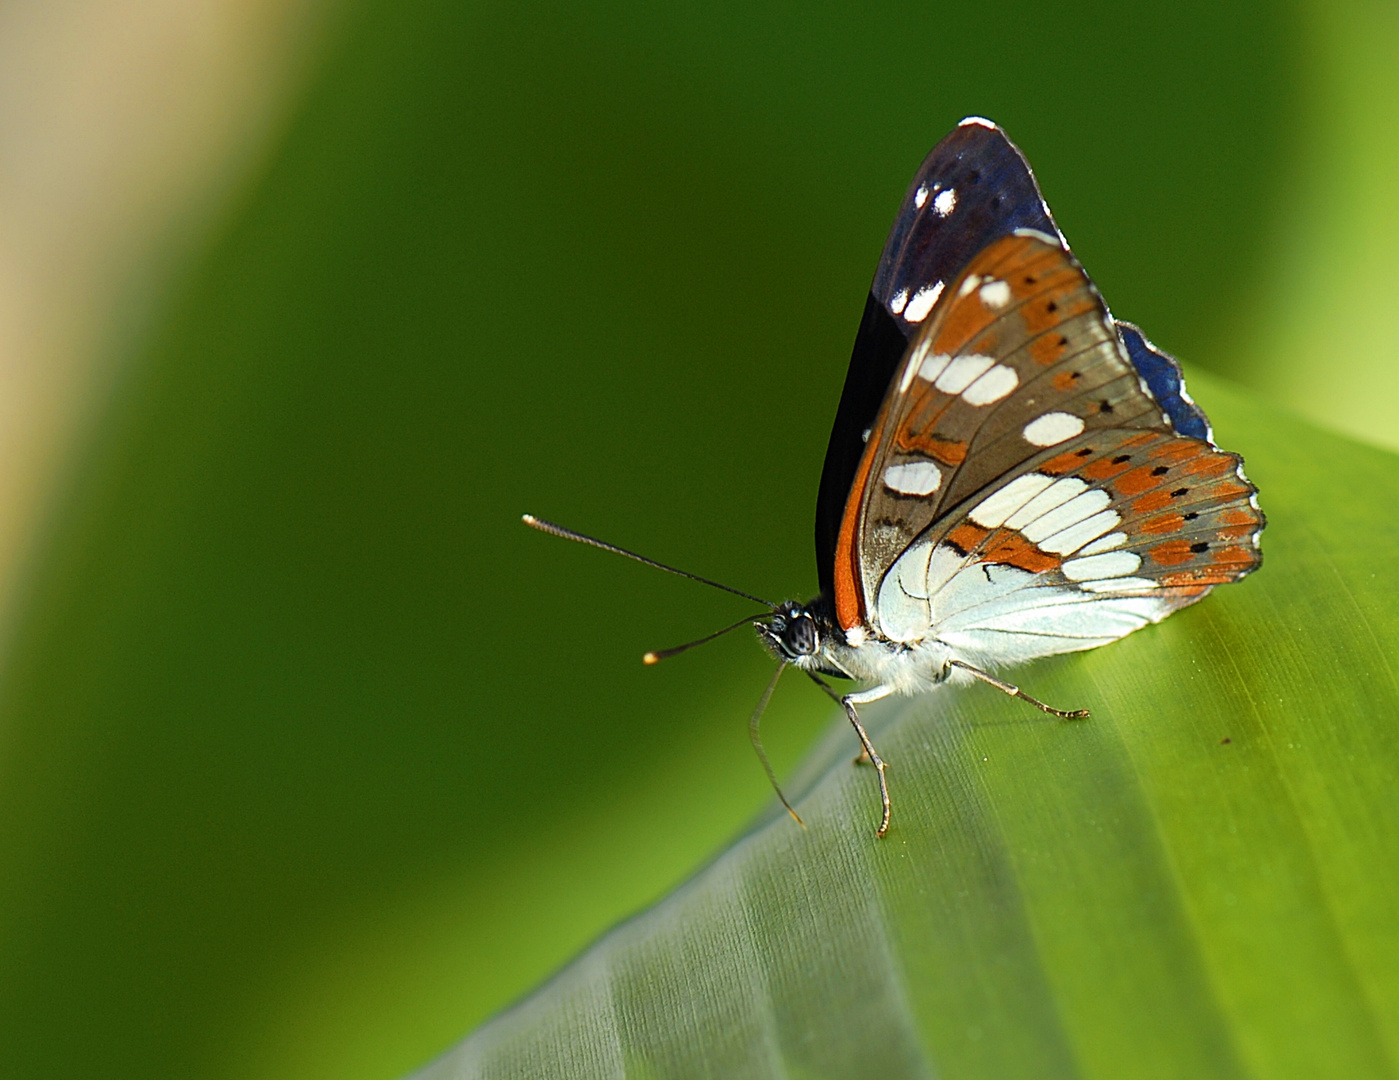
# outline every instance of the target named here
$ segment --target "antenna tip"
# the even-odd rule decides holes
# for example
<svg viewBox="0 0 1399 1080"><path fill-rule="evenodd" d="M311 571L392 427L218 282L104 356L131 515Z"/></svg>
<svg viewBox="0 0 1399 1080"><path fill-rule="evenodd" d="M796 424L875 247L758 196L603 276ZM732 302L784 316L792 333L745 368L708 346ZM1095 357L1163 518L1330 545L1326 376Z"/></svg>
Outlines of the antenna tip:
<svg viewBox="0 0 1399 1080"><path fill-rule="evenodd" d="M658 654L649 650L643 655L642 660L643 664L648 665L653 665L657 663L660 658Z"/></svg>
<svg viewBox="0 0 1399 1080"><path fill-rule="evenodd" d="M521 515L521 519L526 525L533 526L537 524L537 518L530 514L526 513Z"/></svg>

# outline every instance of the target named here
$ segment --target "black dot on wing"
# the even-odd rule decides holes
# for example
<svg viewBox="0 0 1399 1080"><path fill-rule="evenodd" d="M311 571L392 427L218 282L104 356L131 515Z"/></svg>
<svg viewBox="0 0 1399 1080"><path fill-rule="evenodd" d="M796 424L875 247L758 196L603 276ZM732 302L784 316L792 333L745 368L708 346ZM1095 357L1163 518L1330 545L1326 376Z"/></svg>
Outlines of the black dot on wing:
<svg viewBox="0 0 1399 1080"><path fill-rule="evenodd" d="M1112 464L1121 464L1131 460L1131 455L1123 454L1112 459Z"/></svg>
<svg viewBox="0 0 1399 1080"><path fill-rule="evenodd" d="M1197 519L1199 516L1198 512L1190 512L1183 515L1183 519L1188 521Z"/></svg>
<svg viewBox="0 0 1399 1080"><path fill-rule="evenodd" d="M1164 475L1169 471L1169 467L1162 465L1155 467L1152 471L1152 476L1158 476Z"/></svg>
<svg viewBox="0 0 1399 1080"><path fill-rule="evenodd" d="M1051 300L1047 303L1046 307L1046 311L1053 312L1057 311L1057 303Z"/></svg>
<svg viewBox="0 0 1399 1080"><path fill-rule="evenodd" d="M1024 279L1024 284L1034 284L1036 280L1034 276L1027 275Z"/></svg>
<svg viewBox="0 0 1399 1080"><path fill-rule="evenodd" d="M1114 409L1110 401L1105 399L1099 403L1099 412L1109 414L1114 413Z"/></svg>
<svg viewBox="0 0 1399 1080"><path fill-rule="evenodd" d="M1085 457L1095 453L1092 447L1084 447L1076 452L1076 456Z"/></svg>
<svg viewBox="0 0 1399 1080"><path fill-rule="evenodd" d="M1188 493L1189 488L1179 488L1170 493L1171 498L1178 498Z"/></svg>
<svg viewBox="0 0 1399 1080"><path fill-rule="evenodd" d="M1208 550L1210 546L1208 542L1201 541L1193 544L1190 547L1190 551L1194 553L1201 553Z"/></svg>
<svg viewBox="0 0 1399 1080"><path fill-rule="evenodd" d="M1069 340L1067 336L1061 335L1058 342L1059 346L1062 347L1069 345Z"/></svg>

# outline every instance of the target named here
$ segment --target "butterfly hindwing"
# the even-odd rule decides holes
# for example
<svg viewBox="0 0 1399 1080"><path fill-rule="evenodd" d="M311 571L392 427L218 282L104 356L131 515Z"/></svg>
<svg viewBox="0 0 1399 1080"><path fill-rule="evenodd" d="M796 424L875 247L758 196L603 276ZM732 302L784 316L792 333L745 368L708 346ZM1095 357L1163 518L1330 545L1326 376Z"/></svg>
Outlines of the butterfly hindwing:
<svg viewBox="0 0 1399 1080"><path fill-rule="evenodd" d="M873 612L882 634L895 640L916 640L935 624L940 640L989 665L1100 645L1200 598L1211 586L1237 580L1260 564L1257 539L1264 522L1236 456L1197 439L1165 431L1108 429L1085 433L1060 447L1042 452L992 490L953 509L899 556L880 584Z"/></svg>

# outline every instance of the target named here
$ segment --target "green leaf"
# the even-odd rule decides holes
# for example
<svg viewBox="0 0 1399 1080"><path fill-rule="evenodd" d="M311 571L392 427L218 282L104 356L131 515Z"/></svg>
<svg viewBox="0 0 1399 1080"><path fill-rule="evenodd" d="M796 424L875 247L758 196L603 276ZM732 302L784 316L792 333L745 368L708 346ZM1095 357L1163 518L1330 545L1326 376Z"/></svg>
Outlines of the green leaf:
<svg viewBox="0 0 1399 1080"><path fill-rule="evenodd" d="M1242 450L1269 518L1262 571L1113 646L1028 667L1015 678L1051 703L1094 710L1090 721L1054 722L986 687L941 692L870 711L876 744L890 761L895 825L884 842L873 837L877 806L872 771L852 765L853 737L834 726L796 785L807 831L775 812L672 896L609 934L528 1000L488 1023L419 1078L458 1077L1371 1077L1394 1076L1399 1058L1399 611L1399 460L1257 406L1217 380L1198 379L1224 445Z"/></svg>

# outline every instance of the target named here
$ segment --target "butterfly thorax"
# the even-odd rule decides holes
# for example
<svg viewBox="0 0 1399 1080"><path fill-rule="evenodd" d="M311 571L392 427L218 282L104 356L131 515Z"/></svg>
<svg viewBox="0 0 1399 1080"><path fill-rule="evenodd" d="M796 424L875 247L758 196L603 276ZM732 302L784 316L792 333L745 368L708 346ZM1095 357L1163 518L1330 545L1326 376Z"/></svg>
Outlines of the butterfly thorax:
<svg viewBox="0 0 1399 1080"><path fill-rule="evenodd" d="M766 622L757 624L759 639L776 659L813 673L852 679L862 684L886 686L891 693L912 695L923 692L947 680L953 651L933 637L914 643L891 641L876 633L849 634L841 630L835 618L833 605L822 595L804 604L792 600L779 605Z"/></svg>

